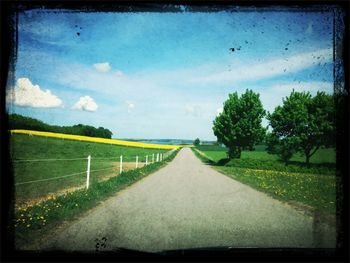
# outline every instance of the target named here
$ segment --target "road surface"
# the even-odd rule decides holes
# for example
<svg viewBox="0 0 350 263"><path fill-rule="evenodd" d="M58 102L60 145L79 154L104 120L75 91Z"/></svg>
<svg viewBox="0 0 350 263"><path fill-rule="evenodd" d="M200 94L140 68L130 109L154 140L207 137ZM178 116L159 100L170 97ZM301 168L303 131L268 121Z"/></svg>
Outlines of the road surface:
<svg viewBox="0 0 350 263"><path fill-rule="evenodd" d="M93 209L58 233L40 249L77 250L81 251L94 250L111 250L120 247L152 252L164 250L223 246L244 247L335 247L335 229L326 225L318 224L309 216L305 215L289 206L230 178L216 171L209 166L202 163L192 152L189 148L183 148L170 164L122 191Z"/></svg>

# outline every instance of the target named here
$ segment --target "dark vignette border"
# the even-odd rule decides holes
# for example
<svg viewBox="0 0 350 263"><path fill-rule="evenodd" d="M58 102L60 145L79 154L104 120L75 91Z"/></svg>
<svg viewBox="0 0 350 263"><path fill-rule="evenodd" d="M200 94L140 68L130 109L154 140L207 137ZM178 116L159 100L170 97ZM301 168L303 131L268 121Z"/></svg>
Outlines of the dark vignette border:
<svg viewBox="0 0 350 263"><path fill-rule="evenodd" d="M349 14L350 2L346 1L315 0L307 1L271 1L267 0L253 1L229 1L225 0L215 1L150 1L138 0L133 2L125 1L102 0L72 1L67 0L57 1L11 1L1 1L1 101L0 106L1 122L0 126L1 146L1 153L0 157L1 171L0 181L1 185L1 260L6 261L106 261L179 261L183 260L198 261L302 261L313 261L317 262L330 261L349 262L349 230L348 226L349 218L349 193L349 107L349 63ZM209 251L201 249L191 250L171 251L155 255L137 251L119 250L113 252L96 254L69 253L61 251L49 252L36 252L16 251L14 247L13 231L9 226L9 221L13 211L13 181L9 159L9 138L7 130L8 122L6 115L5 96L6 84L13 84L15 79L13 75L17 52L17 30L18 12L36 8L52 9L55 13L59 8L69 12L149 12L153 11L162 12L181 12L179 5L189 5L186 11L193 12L207 12L223 10L242 11L248 11L253 9L268 11L272 7L296 12L302 8L309 11L333 8L337 18L334 22L334 59L335 101L337 106L336 113L337 139L336 152L337 174L337 249L239 249L217 248Z"/></svg>

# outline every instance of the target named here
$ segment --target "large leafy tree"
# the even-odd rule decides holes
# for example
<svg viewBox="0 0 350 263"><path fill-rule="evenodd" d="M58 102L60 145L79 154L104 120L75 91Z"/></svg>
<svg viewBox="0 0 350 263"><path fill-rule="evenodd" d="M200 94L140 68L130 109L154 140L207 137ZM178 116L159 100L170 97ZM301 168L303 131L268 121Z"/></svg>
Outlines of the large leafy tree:
<svg viewBox="0 0 350 263"><path fill-rule="evenodd" d="M293 153L298 152L302 152L305 156L307 165L309 164L310 158L320 147L329 147L335 145L335 118L333 96L319 91L313 98L309 92L297 92L293 90L289 97L284 98L282 106L277 106L272 114L268 114L268 119L272 128L272 132L268 137L268 151L278 153L286 163L291 158Z"/></svg>
<svg viewBox="0 0 350 263"><path fill-rule="evenodd" d="M266 129L262 127L261 123L262 119L265 115L265 111L260 100L259 95L251 90L246 90L246 92L239 97L237 92L229 94L229 99L224 102L223 111L215 119L213 123L213 131L218 140L218 142L224 144L228 149L228 156L230 159L235 158L240 158L242 149L246 149L253 150L254 144L261 141L265 135Z"/></svg>

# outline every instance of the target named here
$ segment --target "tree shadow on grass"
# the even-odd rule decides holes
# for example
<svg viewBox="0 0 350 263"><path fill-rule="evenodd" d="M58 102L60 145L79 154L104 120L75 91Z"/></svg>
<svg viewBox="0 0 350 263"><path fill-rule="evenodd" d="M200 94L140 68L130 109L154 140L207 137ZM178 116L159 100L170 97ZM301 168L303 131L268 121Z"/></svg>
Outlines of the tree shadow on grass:
<svg viewBox="0 0 350 263"><path fill-rule="evenodd" d="M220 160L216 162L212 161L207 161L207 163L213 166L226 166L231 160L227 158L224 158L220 159Z"/></svg>
<svg viewBox="0 0 350 263"><path fill-rule="evenodd" d="M297 166L301 168L318 168L335 169L336 167L336 163L330 163L326 162L320 163L312 163L306 164L305 162L295 161L291 161L287 164ZM284 162L279 160L277 161L281 163L282 164L284 164Z"/></svg>
<svg viewBox="0 0 350 263"><path fill-rule="evenodd" d="M298 161L291 161L286 165L283 161L279 160L265 160L245 158L243 159L235 159L223 158L216 162L211 161L207 163L213 166L224 167L222 166L230 167L234 167L252 169L267 170L271 170L287 172L305 173L326 174L334 174L336 167L336 163L310 163L308 166L306 163Z"/></svg>
<svg viewBox="0 0 350 263"><path fill-rule="evenodd" d="M230 160L229 158L223 158L221 159L217 162L214 164L217 166L224 166L231 161Z"/></svg>
<svg viewBox="0 0 350 263"><path fill-rule="evenodd" d="M216 162L213 161L208 159L202 159L202 162L207 165L216 166L217 165Z"/></svg>

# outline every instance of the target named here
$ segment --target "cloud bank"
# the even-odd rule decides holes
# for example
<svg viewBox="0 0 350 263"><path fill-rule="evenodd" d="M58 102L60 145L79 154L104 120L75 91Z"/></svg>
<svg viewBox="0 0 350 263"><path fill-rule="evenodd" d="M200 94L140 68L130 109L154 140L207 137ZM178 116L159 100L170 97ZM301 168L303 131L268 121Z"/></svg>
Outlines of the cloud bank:
<svg viewBox="0 0 350 263"><path fill-rule="evenodd" d="M7 94L6 99L7 102L13 103L16 105L24 107L43 108L52 108L63 107L62 100L52 93L50 90L46 89L45 91L41 89L39 85L33 85L31 81L27 78L19 78L16 83L15 87L10 89Z"/></svg>
<svg viewBox="0 0 350 263"><path fill-rule="evenodd" d="M202 77L195 77L191 82L210 83L233 83L238 81L253 80L258 80L282 75L296 72L331 61L333 57L333 50L329 48L324 49L320 49L313 52L303 53L288 57L283 59L281 58L268 61L261 63L255 63L239 67L232 71L225 71L215 72Z"/></svg>

